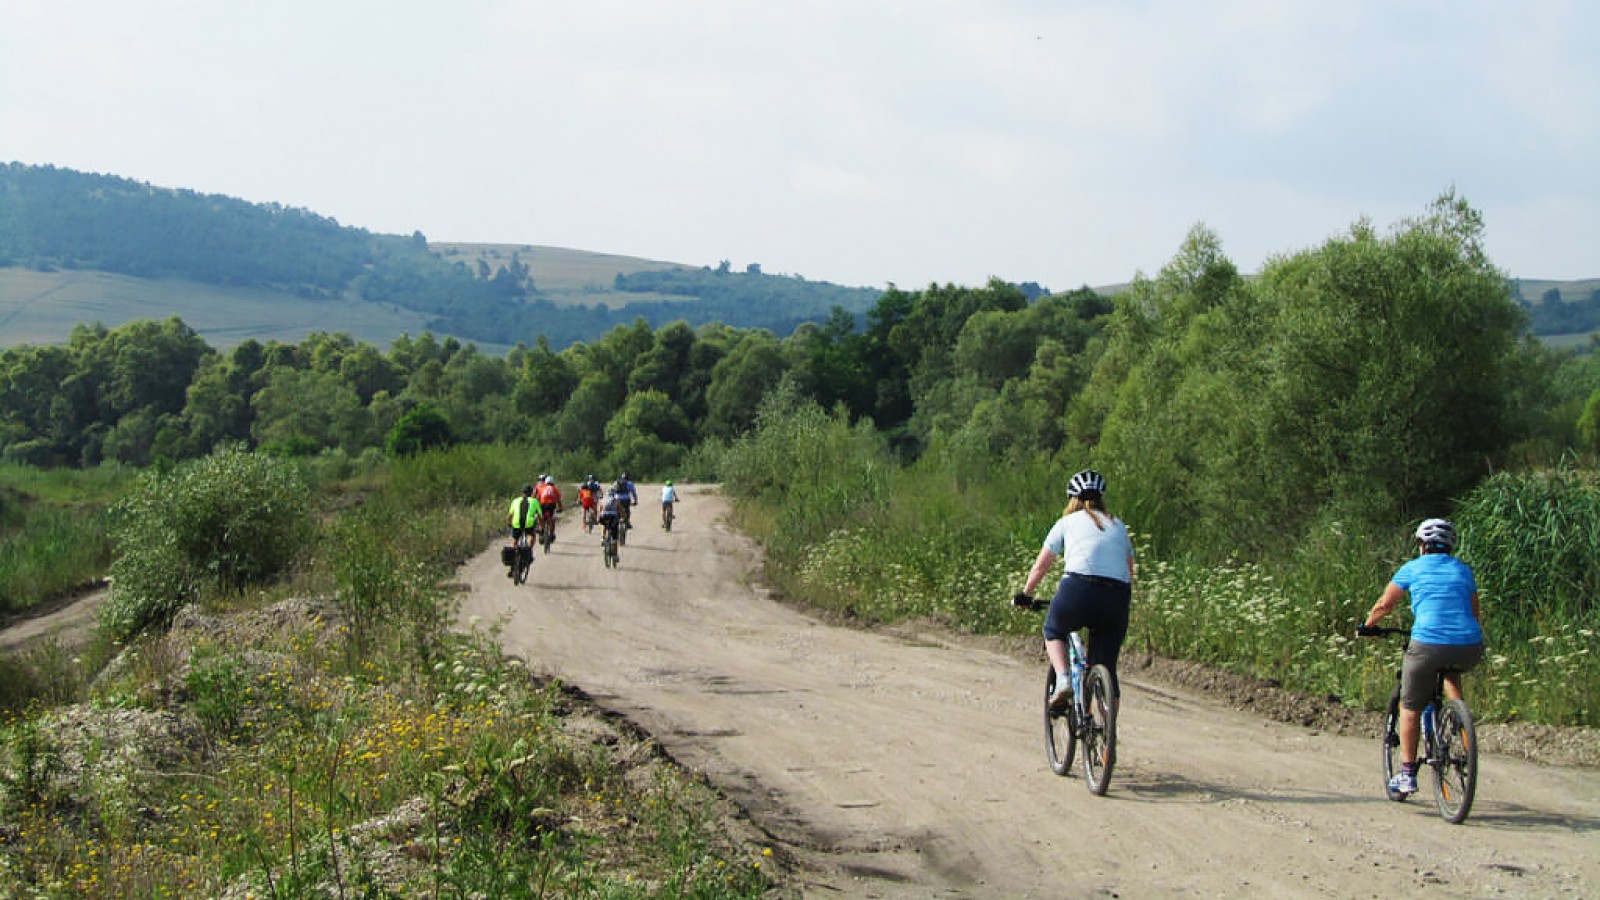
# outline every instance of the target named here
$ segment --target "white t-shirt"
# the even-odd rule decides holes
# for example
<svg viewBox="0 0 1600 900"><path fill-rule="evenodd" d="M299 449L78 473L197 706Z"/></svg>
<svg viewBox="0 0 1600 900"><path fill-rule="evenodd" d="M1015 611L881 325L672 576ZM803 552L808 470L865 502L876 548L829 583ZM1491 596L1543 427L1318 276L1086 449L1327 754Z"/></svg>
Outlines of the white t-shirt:
<svg viewBox="0 0 1600 900"><path fill-rule="evenodd" d="M1044 547L1063 561L1064 572L1111 578L1130 583L1129 559L1134 553L1124 522L1105 514L1098 514L1104 529L1099 528L1087 510L1079 510L1058 520L1045 539Z"/></svg>
<svg viewBox="0 0 1600 900"><path fill-rule="evenodd" d="M661 494L661 503L674 503L676 499L676 494L673 486L663 486Z"/></svg>

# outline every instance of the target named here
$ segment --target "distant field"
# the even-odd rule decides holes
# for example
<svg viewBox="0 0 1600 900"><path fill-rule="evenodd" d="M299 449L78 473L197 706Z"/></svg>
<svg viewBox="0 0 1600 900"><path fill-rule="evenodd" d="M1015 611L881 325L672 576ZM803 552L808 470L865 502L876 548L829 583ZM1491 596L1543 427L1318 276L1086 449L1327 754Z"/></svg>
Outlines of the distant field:
<svg viewBox="0 0 1600 900"><path fill-rule="evenodd" d="M178 316L216 348L229 348L249 339L297 342L314 331L342 331L359 340L385 346L402 333L418 334L425 330L427 317L418 312L351 300L316 301L262 289L229 288L175 279L145 279L92 271L39 272L15 268L0 268L0 345L64 343L74 324L98 321L111 327L136 319Z"/></svg>
<svg viewBox="0 0 1600 900"><path fill-rule="evenodd" d="M1548 289L1555 287L1559 289L1565 302L1570 302L1589 298L1595 289L1600 289L1600 279L1585 279L1569 281L1557 281L1533 279L1518 279L1520 292L1524 299L1530 303L1537 302Z"/></svg>
<svg viewBox="0 0 1600 900"><path fill-rule="evenodd" d="M482 259L493 269L510 263L514 254L529 267L540 296L559 306L596 305L615 307L630 303L683 298L647 293L616 293L613 288L616 275L686 267L680 264L625 256L527 244L488 244L431 242L428 247L450 261L462 261L475 270L478 259Z"/></svg>
<svg viewBox="0 0 1600 900"><path fill-rule="evenodd" d="M427 329L428 315L402 308L347 299L319 301L262 289L230 288L177 279L146 279L93 271L38 272L19 268L0 268L0 347L65 342L74 324L98 321L112 327L134 319L179 316L216 348L227 349L249 339L297 342L314 331L345 332L355 339L385 347L402 333L419 334ZM619 305L682 298L646 293L618 293L613 290L615 275L679 267L676 263L534 245L441 243L429 245L448 260L460 260L474 268L481 257L493 268L510 262L514 252L531 268L540 296L558 305ZM509 346L475 341L481 351L497 354L510 350Z"/></svg>

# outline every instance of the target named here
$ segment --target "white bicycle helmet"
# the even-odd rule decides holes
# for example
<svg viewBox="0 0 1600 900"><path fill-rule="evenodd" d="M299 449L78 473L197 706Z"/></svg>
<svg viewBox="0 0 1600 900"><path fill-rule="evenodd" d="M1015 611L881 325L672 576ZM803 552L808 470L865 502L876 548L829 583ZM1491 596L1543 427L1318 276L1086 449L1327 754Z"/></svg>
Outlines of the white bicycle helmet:
<svg viewBox="0 0 1600 900"><path fill-rule="evenodd" d="M1093 470L1083 470L1072 476L1069 482L1067 493L1069 497L1078 497L1088 494L1103 495L1106 486L1104 478L1097 472Z"/></svg>
<svg viewBox="0 0 1600 900"><path fill-rule="evenodd" d="M1453 552L1457 542L1457 536L1454 526L1448 520L1440 518L1431 518L1423 521L1418 527L1415 533L1416 540L1426 546L1437 544L1443 548L1445 552Z"/></svg>

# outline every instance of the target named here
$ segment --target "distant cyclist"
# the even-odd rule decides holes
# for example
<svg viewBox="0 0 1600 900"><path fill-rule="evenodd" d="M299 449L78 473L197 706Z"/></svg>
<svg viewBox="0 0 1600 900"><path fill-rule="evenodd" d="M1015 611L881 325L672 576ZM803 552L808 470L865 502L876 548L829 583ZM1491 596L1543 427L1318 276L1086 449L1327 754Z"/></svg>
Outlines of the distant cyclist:
<svg viewBox="0 0 1600 900"><path fill-rule="evenodd" d="M598 519L603 529L603 537L614 541L618 540L618 533L622 512L622 504L617 491L615 487L607 490L604 499L599 503Z"/></svg>
<svg viewBox="0 0 1600 900"><path fill-rule="evenodd" d="M1046 616L1044 632L1047 653L1057 676L1051 706L1062 709L1070 700L1072 687L1066 642L1070 633L1088 627L1087 665L1104 664L1111 674L1114 688L1120 694L1116 663L1129 626L1134 553L1125 524L1107 512L1103 497L1106 485L1103 477L1091 469L1072 475L1067 492L1070 502L1047 536L1018 599L1030 598L1058 559L1063 560L1064 570Z"/></svg>
<svg viewBox="0 0 1600 900"><path fill-rule="evenodd" d="M1398 721L1402 767L1389 784L1390 791L1404 795L1415 794L1421 711L1426 707L1442 672L1445 695L1451 699L1462 699L1461 675L1476 667L1485 653L1476 579L1470 567L1452 555L1458 539L1453 524L1442 518L1430 518L1421 523L1414 534L1420 555L1400 566L1365 619L1365 627L1376 627L1408 593L1413 620L1410 641L1403 660L1400 707Z"/></svg>
<svg viewBox="0 0 1600 900"><path fill-rule="evenodd" d="M553 543L555 537L555 514L562 509L562 496L552 476L544 475L536 487L536 492L541 510L542 518L549 530L550 539Z"/></svg>
<svg viewBox="0 0 1600 900"><path fill-rule="evenodd" d="M513 499L507 514L507 525L510 530L512 546L516 547L524 535L531 535L537 523L540 512L538 501L534 498L535 490L533 484L526 484L523 488L520 496ZM513 572L508 570L507 576L512 578Z"/></svg>
<svg viewBox="0 0 1600 900"><path fill-rule="evenodd" d="M581 507L586 523L594 512L603 498L603 488L594 474L590 474L586 480L580 485L579 494Z"/></svg>
<svg viewBox="0 0 1600 900"><path fill-rule="evenodd" d="M667 522L668 516L672 513L677 497L675 489L671 480L666 480L662 489L661 497L662 511L662 521L663 527L667 527Z"/></svg>
<svg viewBox="0 0 1600 900"><path fill-rule="evenodd" d="M620 504L621 521L631 527L631 509L638 504L638 496L636 487L627 473L623 471L613 486Z"/></svg>

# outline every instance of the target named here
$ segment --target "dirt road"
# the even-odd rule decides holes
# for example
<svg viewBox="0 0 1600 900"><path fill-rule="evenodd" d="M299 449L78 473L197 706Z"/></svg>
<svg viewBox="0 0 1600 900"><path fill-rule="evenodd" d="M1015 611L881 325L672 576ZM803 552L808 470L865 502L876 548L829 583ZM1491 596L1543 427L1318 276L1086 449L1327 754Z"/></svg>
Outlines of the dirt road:
<svg viewBox="0 0 1600 900"><path fill-rule="evenodd" d="M758 550L724 523L725 502L709 489L685 489L673 533L661 531L648 498L616 571L603 568L597 537L584 535L569 515L551 555L538 558L527 586L512 587L492 547L463 567L465 621L503 622L502 644L536 669L576 685L654 734L677 760L704 773L769 833L807 897L1501 896L1593 896L1600 892L1600 771L1546 767L1496 756L1483 759L1477 803L1466 826L1449 826L1433 811L1430 794L1400 805L1382 799L1376 740L1325 735L1232 711L1194 695L1125 679L1118 765L1109 797L1091 797L1080 780L1057 778L1045 767L1040 719L1041 666L938 636L899 637L830 626L766 597L757 583Z"/></svg>

